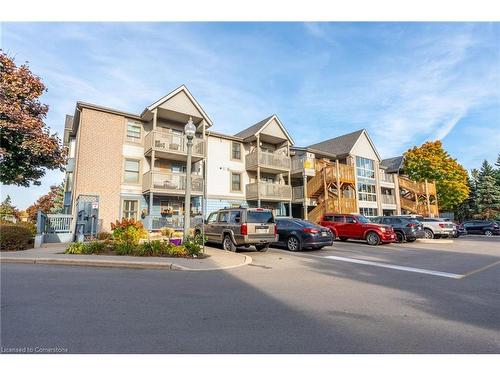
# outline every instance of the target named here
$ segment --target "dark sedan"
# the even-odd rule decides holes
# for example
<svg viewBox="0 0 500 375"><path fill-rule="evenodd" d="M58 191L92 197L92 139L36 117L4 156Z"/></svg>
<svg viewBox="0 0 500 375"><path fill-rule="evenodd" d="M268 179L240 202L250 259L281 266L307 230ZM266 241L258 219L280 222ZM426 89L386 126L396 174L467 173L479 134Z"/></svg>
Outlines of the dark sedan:
<svg viewBox="0 0 500 375"><path fill-rule="evenodd" d="M325 246L331 246L333 243L333 237L332 233L329 229L305 220L292 218L276 218L275 220L277 225L278 235L278 241L273 245L286 246L289 251L298 251L306 248L319 249Z"/></svg>
<svg viewBox="0 0 500 375"><path fill-rule="evenodd" d="M497 222L490 220L470 220L472 221L467 221L463 223L463 225L469 234L483 234L487 236L498 235L500 234L500 226Z"/></svg>
<svg viewBox="0 0 500 375"><path fill-rule="evenodd" d="M371 221L376 223L390 225L393 229L396 234L397 238L397 242L401 243L405 241L410 242L414 242L416 239L425 237L425 232L422 223L415 219L403 216L383 216L379 217L371 218Z"/></svg>

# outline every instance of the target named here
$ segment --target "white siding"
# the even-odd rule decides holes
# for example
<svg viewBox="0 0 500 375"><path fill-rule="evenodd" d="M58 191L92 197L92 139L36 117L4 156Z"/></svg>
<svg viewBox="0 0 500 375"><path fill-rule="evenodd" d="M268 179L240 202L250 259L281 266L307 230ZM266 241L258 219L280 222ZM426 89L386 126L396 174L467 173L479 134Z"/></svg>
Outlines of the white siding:
<svg viewBox="0 0 500 375"><path fill-rule="evenodd" d="M245 186L249 181L245 168L245 158L246 150L242 146L242 161L237 161L231 160L231 140L220 138L213 136L208 136L207 170L207 189L208 197L233 197L236 199L244 199L245 195ZM231 183L230 173L235 172L242 173L242 193L233 193L230 191Z"/></svg>
<svg viewBox="0 0 500 375"><path fill-rule="evenodd" d="M369 159L374 160L378 160L377 154L376 153L367 137L365 133L363 133L359 138L352 149L351 154L356 156L360 156Z"/></svg>

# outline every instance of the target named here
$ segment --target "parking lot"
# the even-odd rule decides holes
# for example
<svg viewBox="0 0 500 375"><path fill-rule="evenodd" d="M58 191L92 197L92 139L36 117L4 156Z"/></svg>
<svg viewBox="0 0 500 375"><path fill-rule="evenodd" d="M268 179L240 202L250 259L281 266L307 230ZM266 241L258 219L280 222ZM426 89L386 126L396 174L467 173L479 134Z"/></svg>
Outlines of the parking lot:
<svg viewBox="0 0 500 375"><path fill-rule="evenodd" d="M333 246L317 251L292 252L273 248L264 253L247 251L254 261L249 265L227 270L197 272L9 264L2 264L2 346L55 346L67 348L70 353L460 353L500 353L500 237L466 236L451 243L421 243L369 246L361 242L334 242Z"/></svg>

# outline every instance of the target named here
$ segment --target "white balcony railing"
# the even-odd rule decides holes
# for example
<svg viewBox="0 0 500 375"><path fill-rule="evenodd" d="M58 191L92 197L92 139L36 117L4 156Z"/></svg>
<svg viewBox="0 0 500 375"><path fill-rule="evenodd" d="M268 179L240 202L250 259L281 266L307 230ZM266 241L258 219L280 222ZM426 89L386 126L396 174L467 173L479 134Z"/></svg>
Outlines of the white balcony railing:
<svg viewBox="0 0 500 375"><path fill-rule="evenodd" d="M160 151L178 154L187 154L187 139L183 133L174 133L156 130L148 133L145 137L145 153L154 148L155 150ZM205 157L204 140L199 138L194 138L192 151L194 156L201 157Z"/></svg>
<svg viewBox="0 0 500 375"><path fill-rule="evenodd" d="M186 188L186 174L180 173L169 173L153 171L149 171L143 175L143 191L154 190L154 191L163 192L184 193ZM194 193L203 194L203 177L198 175L191 175L191 191Z"/></svg>
<svg viewBox="0 0 500 375"><path fill-rule="evenodd" d="M269 169L286 170L284 171L290 170L290 164L291 160L289 156L284 155L276 153L264 152L259 152L259 160L257 160L257 151L254 151L247 155L246 156L246 169L253 169L259 165L262 167L271 168Z"/></svg>
<svg viewBox="0 0 500 375"><path fill-rule="evenodd" d="M382 200L382 204L396 204L396 200L394 195L381 194Z"/></svg>
<svg viewBox="0 0 500 375"><path fill-rule="evenodd" d="M292 187L292 200L297 201L295 200L300 200L304 199L304 187L302 186L294 186L296 187Z"/></svg>
<svg viewBox="0 0 500 375"><path fill-rule="evenodd" d="M250 200L259 199L278 200L276 201L287 200L291 200L292 192L291 186L279 184L262 182L259 183L255 182L246 185L246 198Z"/></svg>
<svg viewBox="0 0 500 375"><path fill-rule="evenodd" d="M393 184L394 182L394 176L393 174L381 173L380 174L380 181L383 182L389 183Z"/></svg>

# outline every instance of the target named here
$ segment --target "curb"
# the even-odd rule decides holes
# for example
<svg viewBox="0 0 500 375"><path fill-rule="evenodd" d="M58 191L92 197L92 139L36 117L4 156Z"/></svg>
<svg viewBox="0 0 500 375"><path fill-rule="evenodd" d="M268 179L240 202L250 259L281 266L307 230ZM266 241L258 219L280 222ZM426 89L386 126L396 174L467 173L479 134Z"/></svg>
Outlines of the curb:
<svg viewBox="0 0 500 375"><path fill-rule="evenodd" d="M421 243L438 244L447 244L454 243L454 240L450 239L417 239L416 241Z"/></svg>
<svg viewBox="0 0 500 375"><path fill-rule="evenodd" d="M247 265L252 263L253 259L249 256L241 254L244 258L243 263L235 265L222 267L202 268L200 269L184 267L173 263L153 262L131 262L103 260L73 259L34 258L0 257L0 263L13 264L33 264L56 265L81 266L117 268L142 269L159 269L170 270L193 271L210 271L231 269Z"/></svg>

